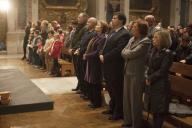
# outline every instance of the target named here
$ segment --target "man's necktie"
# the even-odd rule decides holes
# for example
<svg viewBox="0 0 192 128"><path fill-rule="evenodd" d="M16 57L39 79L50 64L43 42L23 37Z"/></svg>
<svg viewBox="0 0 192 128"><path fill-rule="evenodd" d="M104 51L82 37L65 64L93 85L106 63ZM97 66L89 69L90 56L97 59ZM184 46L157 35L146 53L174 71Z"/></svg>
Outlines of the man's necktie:
<svg viewBox="0 0 192 128"><path fill-rule="evenodd" d="M114 31L112 31L107 37L103 46L102 51L101 49L100 53L103 53L104 48L105 48L108 41L114 36L116 32Z"/></svg>

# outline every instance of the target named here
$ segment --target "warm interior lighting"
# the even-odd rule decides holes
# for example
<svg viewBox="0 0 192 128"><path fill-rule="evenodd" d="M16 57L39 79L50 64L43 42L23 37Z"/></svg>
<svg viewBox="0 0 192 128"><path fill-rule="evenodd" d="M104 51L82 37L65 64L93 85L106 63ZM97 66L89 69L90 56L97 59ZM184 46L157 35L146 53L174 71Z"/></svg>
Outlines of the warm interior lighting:
<svg viewBox="0 0 192 128"><path fill-rule="evenodd" d="M10 8L10 4L9 0L0 0L0 10L3 11L8 11Z"/></svg>

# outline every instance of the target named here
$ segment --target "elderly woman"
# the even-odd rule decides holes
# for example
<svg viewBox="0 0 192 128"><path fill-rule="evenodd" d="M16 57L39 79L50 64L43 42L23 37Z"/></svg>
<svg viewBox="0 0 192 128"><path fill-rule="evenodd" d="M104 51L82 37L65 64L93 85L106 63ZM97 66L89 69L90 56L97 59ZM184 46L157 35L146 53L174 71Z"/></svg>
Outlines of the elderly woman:
<svg viewBox="0 0 192 128"><path fill-rule="evenodd" d="M167 31L163 30L155 32L153 39L153 46L154 46L151 52L148 57L147 61L146 78L145 83L146 81L146 87L148 91L145 92L145 96L148 97L144 101L146 109L153 115L153 128L161 128L163 124L164 118L168 111L169 106L170 90L170 84L168 76L169 76L169 68L171 67L172 63L172 54L170 50L168 49L171 45L171 39L170 35Z"/></svg>
<svg viewBox="0 0 192 128"><path fill-rule="evenodd" d="M133 24L132 33L133 36L129 41L126 47L122 50L121 54L125 61L124 83L123 102L124 120L124 124L121 126L126 128L130 127L135 128L140 128L142 125L142 90L143 86L144 76L145 66L144 68L146 57L147 57L147 53L151 42L147 36L148 30L148 26L146 22L147 21L139 20Z"/></svg>
<svg viewBox="0 0 192 128"><path fill-rule="evenodd" d="M99 60L99 52L104 44L104 43L106 39L105 33L107 32L108 28L108 26L106 22L100 21L95 28L96 32L97 32L96 36L92 38L87 47L87 49L83 57L87 60L86 72L85 77L85 81L89 84L90 90L90 96L91 104L89 105L91 108L95 108L100 107L102 103L101 92L101 77L102 79L101 70L101 64Z"/></svg>

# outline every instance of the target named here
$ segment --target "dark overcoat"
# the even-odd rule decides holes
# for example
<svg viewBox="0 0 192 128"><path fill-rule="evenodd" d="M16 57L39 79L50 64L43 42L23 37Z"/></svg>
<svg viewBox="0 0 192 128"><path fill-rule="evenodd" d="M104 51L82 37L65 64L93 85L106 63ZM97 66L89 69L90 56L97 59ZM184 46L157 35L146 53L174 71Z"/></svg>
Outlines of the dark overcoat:
<svg viewBox="0 0 192 128"><path fill-rule="evenodd" d="M146 76L149 81L151 81L151 85L146 85L147 90L145 93L146 97L144 101L145 106L147 106L147 110L152 113L167 113L169 108L170 96L170 87L169 74L169 70L172 64L173 60L172 54L170 50L166 49L158 50L155 48L154 47L149 55L147 63L147 67Z"/></svg>

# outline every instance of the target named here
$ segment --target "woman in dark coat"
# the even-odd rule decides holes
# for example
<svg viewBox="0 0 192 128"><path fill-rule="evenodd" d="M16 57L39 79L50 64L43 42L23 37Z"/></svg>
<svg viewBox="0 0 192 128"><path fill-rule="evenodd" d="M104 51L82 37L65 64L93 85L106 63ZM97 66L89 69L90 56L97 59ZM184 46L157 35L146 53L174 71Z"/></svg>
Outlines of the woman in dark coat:
<svg viewBox="0 0 192 128"><path fill-rule="evenodd" d="M91 102L90 106L91 108L95 108L100 107L102 102L101 93L101 77L102 79L101 70L101 66L99 58L99 52L104 44L106 38L105 34L108 28L107 24L104 22L100 21L96 27L95 29L97 33L97 35L96 36L92 38L87 47L87 49L83 57L83 58L87 60L86 72L85 77L85 81L89 84L90 88L90 98Z"/></svg>
<svg viewBox="0 0 192 128"><path fill-rule="evenodd" d="M168 113L170 97L170 89L169 74L169 70L172 64L173 59L171 51L168 49L171 45L171 39L170 35L167 31L163 30L159 31L158 31L154 34L153 41L153 46L154 46L150 53L148 57L147 64L146 75L145 73L146 81L145 79L146 85L145 99L144 101L145 107L153 116L153 128L160 128L162 127L165 115Z"/></svg>

